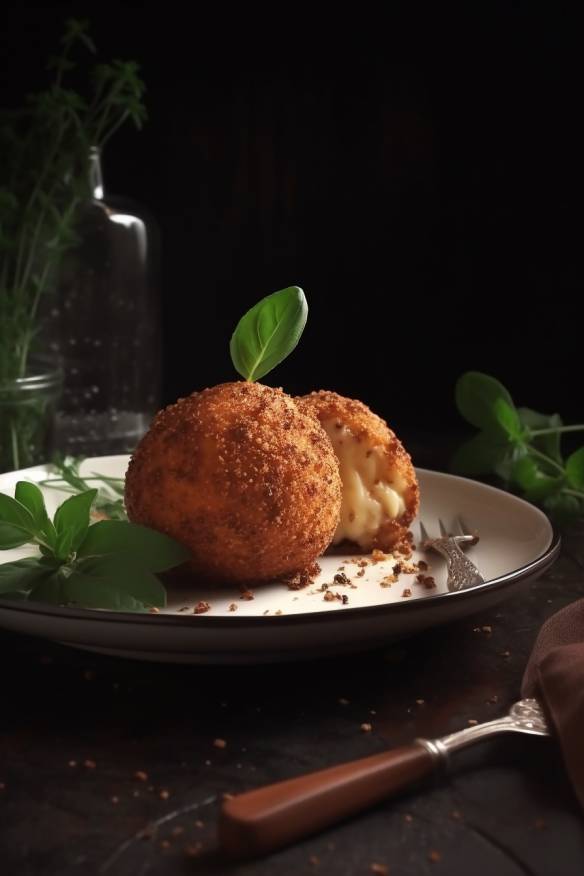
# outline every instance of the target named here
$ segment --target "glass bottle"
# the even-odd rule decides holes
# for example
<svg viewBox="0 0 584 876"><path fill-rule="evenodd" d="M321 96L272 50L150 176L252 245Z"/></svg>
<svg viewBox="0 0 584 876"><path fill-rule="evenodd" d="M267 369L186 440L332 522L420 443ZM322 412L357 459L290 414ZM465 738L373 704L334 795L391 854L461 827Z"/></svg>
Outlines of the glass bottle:
<svg viewBox="0 0 584 876"><path fill-rule="evenodd" d="M132 451L146 430L160 403L161 364L161 338L158 295L159 237L155 222L145 209L126 199L105 196L99 150L91 149L89 166L91 199L81 210L75 231L77 239L74 246L64 257L55 298L48 317L51 352L61 355L64 373L64 390L56 424L56 447L60 452L83 456L122 453Z"/></svg>

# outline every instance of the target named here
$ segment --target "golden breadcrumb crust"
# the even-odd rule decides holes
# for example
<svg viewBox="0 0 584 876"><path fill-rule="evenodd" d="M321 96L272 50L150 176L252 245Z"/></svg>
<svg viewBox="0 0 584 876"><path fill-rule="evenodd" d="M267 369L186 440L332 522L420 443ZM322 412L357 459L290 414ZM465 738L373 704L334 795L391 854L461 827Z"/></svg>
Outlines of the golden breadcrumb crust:
<svg viewBox="0 0 584 876"><path fill-rule="evenodd" d="M250 382L233 382L215 386L184 398L159 413L133 455L127 472L125 498L129 519L166 533L192 550L192 569L210 578L239 582L267 580L306 568L329 546L340 517L341 484L337 461L327 434L313 418L300 412L292 399L281 390Z"/></svg>
<svg viewBox="0 0 584 876"><path fill-rule="evenodd" d="M407 484L403 496L406 511L398 518L384 522L369 547L387 552L400 543L406 535L409 526L417 514L419 506L419 488L414 468L410 456L396 436L384 420L374 413L362 401L346 398L332 391L321 390L295 399L296 403L300 410L317 418L321 423L336 418L341 425L349 429L358 441L365 441L379 452L386 461L388 481L393 480L396 474Z"/></svg>

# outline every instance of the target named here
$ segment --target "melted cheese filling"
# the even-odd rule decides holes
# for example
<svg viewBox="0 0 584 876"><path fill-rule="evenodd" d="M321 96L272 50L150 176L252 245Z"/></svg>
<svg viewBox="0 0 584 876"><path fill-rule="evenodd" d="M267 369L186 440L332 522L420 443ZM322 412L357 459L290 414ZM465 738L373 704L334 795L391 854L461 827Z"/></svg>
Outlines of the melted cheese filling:
<svg viewBox="0 0 584 876"><path fill-rule="evenodd" d="M387 468L387 463L377 449L369 444L366 439L358 440L350 429L340 424L337 419L322 422L323 427L328 434L339 462L342 485L342 501L340 521L332 543L337 544L346 539L354 542L365 549L370 546L381 525L402 515L406 508L403 496L406 485L399 476L391 477L392 473Z"/></svg>

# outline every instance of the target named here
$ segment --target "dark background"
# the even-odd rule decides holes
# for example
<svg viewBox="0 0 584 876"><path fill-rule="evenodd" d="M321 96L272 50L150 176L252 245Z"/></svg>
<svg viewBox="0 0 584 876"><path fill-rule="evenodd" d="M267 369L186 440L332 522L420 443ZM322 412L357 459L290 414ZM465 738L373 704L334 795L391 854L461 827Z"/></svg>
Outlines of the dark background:
<svg viewBox="0 0 584 876"><path fill-rule="evenodd" d="M220 6L214 19L160 3L152 10L127 6L8 7L3 21L0 48L0 98L4 106L45 85L44 60L55 51L65 17L88 17L101 56L139 60L147 87L149 122L141 134L128 128L113 139L104 159L108 190L133 197L150 207L161 226L164 253L162 291L165 343L165 401L233 376L228 350L229 335L242 312L265 294L293 283L304 287L311 315L299 349L266 380L296 393L323 386L367 400L401 434L457 429L461 425L452 400L455 378L468 368L491 372L508 385L517 403L581 421L580 373L582 261L581 49L576 21L559 8L507 3L437 14L414 4L391 6L391 14L368 18L366 10L320 24L288 7L252 21Z"/></svg>

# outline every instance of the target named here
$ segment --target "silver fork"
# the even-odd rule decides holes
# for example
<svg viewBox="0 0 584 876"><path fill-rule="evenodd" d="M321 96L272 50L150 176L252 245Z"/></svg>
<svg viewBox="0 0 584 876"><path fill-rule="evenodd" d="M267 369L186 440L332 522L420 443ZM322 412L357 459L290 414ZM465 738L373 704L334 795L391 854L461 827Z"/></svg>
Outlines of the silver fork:
<svg viewBox="0 0 584 876"><path fill-rule="evenodd" d="M334 766L318 772L286 780L278 784L257 788L223 802L219 828L220 843L224 853L233 858L252 857L270 852L312 833L319 831L368 807L412 785L448 763L451 754L482 739L511 731L537 736L550 736L543 711L535 699L524 699L515 703L506 716L435 739L416 739L413 744L383 752L355 761Z"/></svg>
<svg viewBox="0 0 584 876"><path fill-rule="evenodd" d="M434 550L441 554L446 561L448 574L447 581L447 587L449 591L457 591L484 583L485 580L477 568L462 551L460 546L464 544L468 545L477 543L478 535L466 532L459 517L456 522L459 529L459 534L452 534L448 533L441 520L438 521L441 535L436 538L430 537L423 523L420 520L421 548L425 550Z"/></svg>

